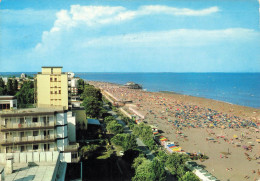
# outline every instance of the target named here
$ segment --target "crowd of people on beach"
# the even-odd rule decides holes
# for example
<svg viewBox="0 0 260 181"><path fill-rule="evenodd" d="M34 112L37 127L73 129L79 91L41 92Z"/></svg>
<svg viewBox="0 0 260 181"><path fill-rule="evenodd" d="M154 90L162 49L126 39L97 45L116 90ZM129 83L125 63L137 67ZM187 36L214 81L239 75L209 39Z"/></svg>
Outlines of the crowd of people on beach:
<svg viewBox="0 0 260 181"><path fill-rule="evenodd" d="M163 132L169 135L176 134L176 140L184 139L182 141L188 141L184 132L193 129L197 129L207 132L205 133L209 136L205 138L207 142L219 143L226 143L234 146L235 147L239 147L245 151L245 155L248 161L260 159L260 155L257 150L249 156L256 144L259 144L260 140L259 134L260 120L255 118L249 117L242 114L238 116L233 114L232 110L219 111L197 104L182 101L182 99L177 99L170 94L164 93L156 93L133 89L129 89L120 85L103 82L92 82L90 83L98 87L103 91L107 92L112 99L116 101L126 103L124 107L128 112L136 115L144 121L155 126L160 125ZM221 155L220 158L228 158L228 155ZM232 171L232 168L227 168L226 171ZM222 133L216 133L217 130Z"/></svg>
<svg viewBox="0 0 260 181"><path fill-rule="evenodd" d="M141 90L136 90L125 88L125 87L108 83L95 83L101 88L112 94L118 101L130 101L136 105L136 109L142 112L146 115L153 115L153 119L159 119L168 121L173 123L173 127L181 129L186 127L201 128L214 128L214 127L226 129L227 128L253 128L254 130L259 132L258 127L260 126L260 122L258 121L243 118L230 114L223 113L218 111L196 105L188 105L181 102L172 98L166 94L163 96L154 94Z"/></svg>

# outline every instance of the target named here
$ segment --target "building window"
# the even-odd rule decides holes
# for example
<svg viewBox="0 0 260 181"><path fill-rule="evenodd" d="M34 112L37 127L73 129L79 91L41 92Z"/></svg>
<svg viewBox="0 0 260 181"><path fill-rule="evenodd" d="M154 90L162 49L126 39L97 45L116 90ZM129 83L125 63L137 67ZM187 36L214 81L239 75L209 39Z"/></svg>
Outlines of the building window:
<svg viewBox="0 0 260 181"><path fill-rule="evenodd" d="M53 94L53 91L50 91L50 94Z"/></svg>
<svg viewBox="0 0 260 181"><path fill-rule="evenodd" d="M33 145L33 150L38 150L39 146L40 145Z"/></svg>
<svg viewBox="0 0 260 181"><path fill-rule="evenodd" d="M21 146L21 152L24 152L25 150L25 146Z"/></svg>
<svg viewBox="0 0 260 181"><path fill-rule="evenodd" d="M61 94L61 90L59 90L59 94Z"/></svg>
<svg viewBox="0 0 260 181"><path fill-rule="evenodd" d="M57 94L57 91L55 91L55 94Z"/></svg>
<svg viewBox="0 0 260 181"><path fill-rule="evenodd" d="M34 123L38 122L38 118L36 117L34 117L33 120Z"/></svg>
<svg viewBox="0 0 260 181"><path fill-rule="evenodd" d="M33 131L33 136L38 136L39 135L39 131Z"/></svg>
<svg viewBox="0 0 260 181"><path fill-rule="evenodd" d="M16 107L16 104L13 104L13 107Z"/></svg>
<svg viewBox="0 0 260 181"><path fill-rule="evenodd" d="M50 78L51 83L52 82L52 78Z"/></svg>
<svg viewBox="0 0 260 181"><path fill-rule="evenodd" d="M57 78L55 78L55 82L57 82Z"/></svg>

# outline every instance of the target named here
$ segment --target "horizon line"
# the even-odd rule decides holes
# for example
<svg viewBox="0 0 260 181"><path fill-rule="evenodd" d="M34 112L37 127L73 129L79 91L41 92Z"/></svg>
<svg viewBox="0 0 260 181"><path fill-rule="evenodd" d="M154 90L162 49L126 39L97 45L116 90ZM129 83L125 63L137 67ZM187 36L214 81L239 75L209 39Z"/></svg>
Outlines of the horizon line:
<svg viewBox="0 0 260 181"><path fill-rule="evenodd" d="M82 73L260 73L260 71L258 72L169 72L167 71L163 72L165 71L159 72L91 72L85 71L87 72L81 71L75 71L69 70L71 71L62 71L65 72ZM8 71L4 72L0 72L0 74L3 73L38 73L39 71L13 71L7 72Z"/></svg>

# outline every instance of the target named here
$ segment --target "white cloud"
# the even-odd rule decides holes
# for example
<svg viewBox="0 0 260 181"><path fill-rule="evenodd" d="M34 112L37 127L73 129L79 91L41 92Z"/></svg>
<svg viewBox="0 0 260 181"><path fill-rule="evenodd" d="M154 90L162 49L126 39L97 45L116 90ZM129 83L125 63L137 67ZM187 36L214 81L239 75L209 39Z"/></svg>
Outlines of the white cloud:
<svg viewBox="0 0 260 181"><path fill-rule="evenodd" d="M176 29L168 31L150 32L145 32L130 34L105 37L95 38L91 40L87 40L81 39L82 43L79 45L83 48L91 47L96 46L116 46L120 47L121 45L148 46L152 46L156 47L161 46L188 46L186 47L193 46L201 46L211 44L216 44L220 42L237 41L244 41L253 40L260 35L259 33L255 31L250 29L236 28L229 28L231 29L211 30L184 29Z"/></svg>
<svg viewBox="0 0 260 181"><path fill-rule="evenodd" d="M207 15L218 12L219 11L218 7L212 7L200 10L196 10L185 8L178 8L166 6L156 5L151 5L149 6L142 6L139 11L140 12L143 14L163 13L166 14L175 15L192 16L202 16Z"/></svg>
<svg viewBox="0 0 260 181"><path fill-rule="evenodd" d="M127 10L126 8L119 6L112 7L110 6L89 6L71 5L70 11L66 10L61 10L55 14L57 18L53 26L49 32L44 32L42 36L42 42L36 46L37 49L41 49L44 42L48 37L51 39L55 36L60 36L56 34L60 31L65 31L70 29L74 27L81 26L83 25L87 27L101 26L107 24L113 24L133 19L139 16L143 16L155 14L166 14L176 16L201 16L208 15L212 13L215 13L219 11L218 7L212 7L200 10L196 10L185 8L177 8L173 7L156 5L144 6L139 7L137 10Z"/></svg>

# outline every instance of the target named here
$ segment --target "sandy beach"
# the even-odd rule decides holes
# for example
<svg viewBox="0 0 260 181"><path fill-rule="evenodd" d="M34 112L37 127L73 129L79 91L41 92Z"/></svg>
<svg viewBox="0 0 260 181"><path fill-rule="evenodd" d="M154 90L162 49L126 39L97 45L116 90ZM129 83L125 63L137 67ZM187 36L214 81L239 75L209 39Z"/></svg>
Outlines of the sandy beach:
<svg viewBox="0 0 260 181"><path fill-rule="evenodd" d="M150 92L139 90L129 89L119 85L110 83L87 81L91 84L101 89L103 93L107 95L111 100L124 103L122 108L132 115L136 115L141 119L152 125L157 126L164 136L171 141L177 142L185 152L200 153L207 155L209 159L203 162L197 160L198 164L204 165L206 170L221 180L228 180L232 181L245 180L256 180L260 178L260 146L259 142L260 136L259 132L260 120L260 110L253 108L236 105L208 99L172 93L158 92Z"/></svg>

